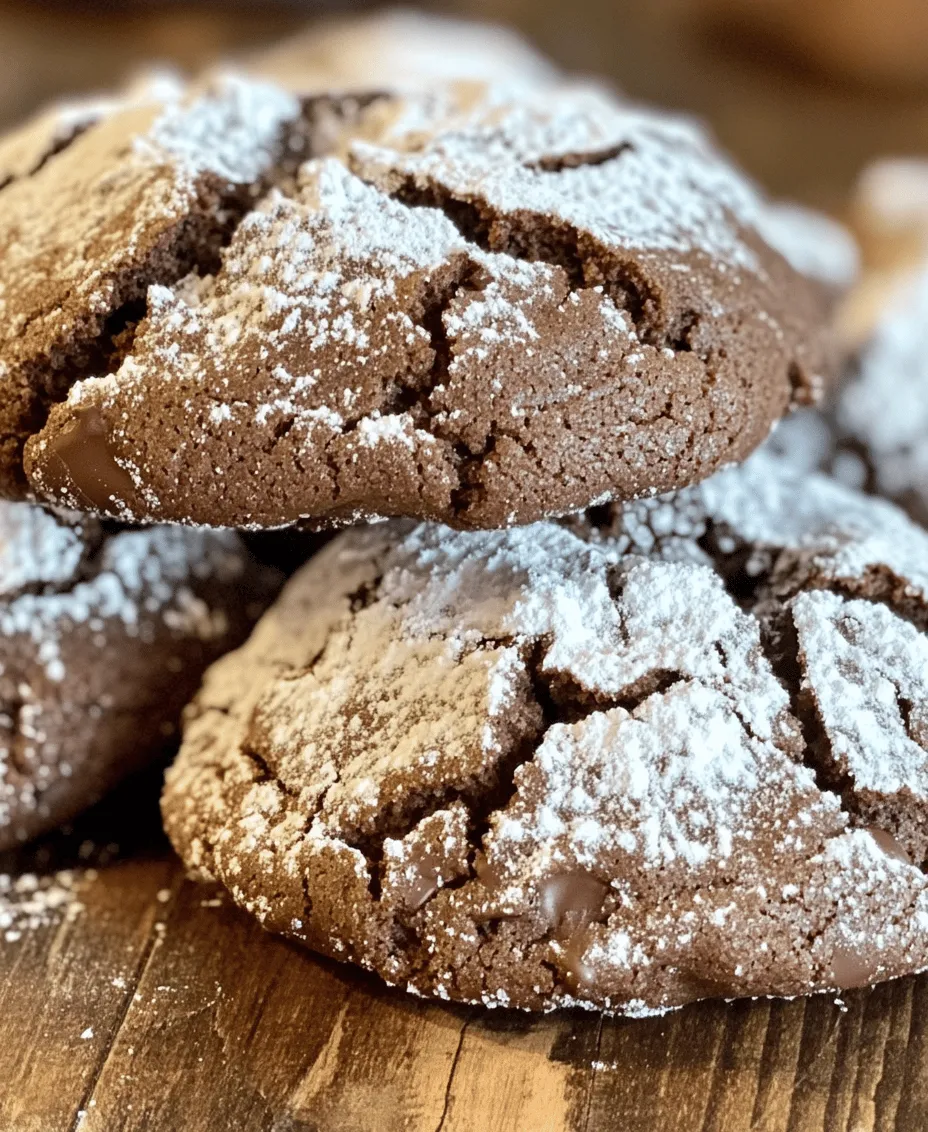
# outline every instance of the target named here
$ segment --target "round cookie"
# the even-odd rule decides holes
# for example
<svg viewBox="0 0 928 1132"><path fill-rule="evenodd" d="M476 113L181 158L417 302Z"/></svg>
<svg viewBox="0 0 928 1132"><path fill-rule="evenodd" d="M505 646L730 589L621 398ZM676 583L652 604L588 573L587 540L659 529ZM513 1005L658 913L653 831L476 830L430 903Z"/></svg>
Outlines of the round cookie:
<svg viewBox="0 0 928 1132"><path fill-rule="evenodd" d="M181 710L198 685L204 669L227 650L239 644L279 587L279 574L254 563L236 534L163 527L113 533L95 519L53 515L28 504L0 503L0 849L6 849L61 824L98 799L119 780L173 747Z"/></svg>
<svg viewBox="0 0 928 1132"><path fill-rule="evenodd" d="M424 996L530 1009L583 1005L642 1015L712 996L789 995L862 985L928 967L928 758L928 537L895 508L762 454L678 494L504 532L458 533L436 525L389 524L342 533L294 578L243 648L213 666L189 715L180 754L167 776L162 808L168 833L191 872L219 882L268 928Z"/></svg>
<svg viewBox="0 0 928 1132"><path fill-rule="evenodd" d="M28 207L17 183L5 190L0 218L0 306L9 330L0 347L0 387L14 393L5 412L6 493L26 491L17 459L24 445L29 489L40 498L121 518L257 528L335 525L382 515L429 518L460 527L500 527L687 484L751 452L790 404L812 400L829 365L826 317L835 289L789 264L797 245L783 236L758 194L692 123L623 103L591 89L496 91L457 86L410 95L305 101L243 79L139 121L118 115L87 132L28 181ZM292 175L304 149L316 155Z"/></svg>

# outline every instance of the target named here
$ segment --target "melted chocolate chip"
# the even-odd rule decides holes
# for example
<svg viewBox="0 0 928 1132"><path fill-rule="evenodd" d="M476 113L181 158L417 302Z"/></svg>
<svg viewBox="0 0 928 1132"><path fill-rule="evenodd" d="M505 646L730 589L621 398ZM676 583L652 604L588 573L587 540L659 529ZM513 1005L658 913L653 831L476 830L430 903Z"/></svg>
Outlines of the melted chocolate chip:
<svg viewBox="0 0 928 1132"><path fill-rule="evenodd" d="M557 938L572 937L575 925L586 924L595 919L601 912L603 903L608 892L608 887L591 874L580 870L547 878L539 885L540 911L545 920L555 928Z"/></svg>
<svg viewBox="0 0 928 1132"><path fill-rule="evenodd" d="M584 869L553 875L543 879L538 887L540 917L553 929L554 939L570 940L578 928L589 924L600 916L609 887ZM495 896L507 886L499 869L488 862L483 854L479 852L473 864L478 880L490 896ZM493 915L481 918L492 919L514 918L494 911Z"/></svg>
<svg viewBox="0 0 928 1132"><path fill-rule="evenodd" d="M853 989L865 986L878 979L879 964L870 959L862 957L856 949L847 945L840 945L835 948L832 958L832 969L835 985L843 989Z"/></svg>
<svg viewBox="0 0 928 1132"><path fill-rule="evenodd" d="M107 423L96 405L78 411L74 424L52 441L52 450L57 460L50 461L46 475L48 486L58 494L73 489L95 510L113 512L115 502L131 503L138 495L129 473L118 464L109 445Z"/></svg>
<svg viewBox="0 0 928 1132"><path fill-rule="evenodd" d="M442 861L423 846L413 845L410 850L403 873L404 883L396 886L395 893L398 900L408 912L415 911L422 907L441 887Z"/></svg>
<svg viewBox="0 0 928 1132"><path fill-rule="evenodd" d="M590 940L589 926L601 916L604 902L609 891L608 886L586 871L578 870L546 878L539 886L540 908L541 915L554 930L554 938L562 943L557 960L563 982L570 991L577 992L594 981L594 970L584 959Z"/></svg>
<svg viewBox="0 0 928 1132"><path fill-rule="evenodd" d="M584 926L573 933L558 955L558 964L562 982L570 992L576 993L592 986L595 980L595 971L591 964L586 961L584 957L590 942L588 927Z"/></svg>
<svg viewBox="0 0 928 1132"><path fill-rule="evenodd" d="M867 831L883 852L889 857L907 864L913 864L912 858L904 847L897 839L887 832L877 827L868 827Z"/></svg>

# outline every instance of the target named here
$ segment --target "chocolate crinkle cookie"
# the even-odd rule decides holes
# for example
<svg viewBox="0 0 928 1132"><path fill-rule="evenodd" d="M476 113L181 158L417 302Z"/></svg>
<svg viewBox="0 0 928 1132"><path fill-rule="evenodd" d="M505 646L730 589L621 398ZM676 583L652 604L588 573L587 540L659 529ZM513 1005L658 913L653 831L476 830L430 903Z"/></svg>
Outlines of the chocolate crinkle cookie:
<svg viewBox="0 0 928 1132"><path fill-rule="evenodd" d="M468 83L411 93L298 99L276 85L229 75L162 102L109 114L0 195L0 493L51 501L119 518L255 527L336 525L376 516L427 518L460 527L500 527L688 484L749 453L790 405L813 399L831 358L825 322L837 279L807 254L807 229L772 209L691 122L631 105L590 87L505 91Z"/></svg>
<svg viewBox="0 0 928 1132"><path fill-rule="evenodd" d="M254 563L236 534L163 527L113 532L96 520L74 515L55 516L29 504L0 503L0 849L9 848L70 819L128 774L170 750L175 743L180 711L198 686L204 669L224 652L239 645L279 588L279 574Z"/></svg>
<svg viewBox="0 0 928 1132"><path fill-rule="evenodd" d="M833 415L838 446L860 458L861 478L870 490L894 499L922 524L928 524L928 265L890 301L838 398Z"/></svg>
<svg viewBox="0 0 928 1132"><path fill-rule="evenodd" d="M821 410L804 410L779 423L766 447L799 468L824 470L842 482L893 500L923 526L928 526L928 305L928 265L912 276L883 291L881 303L883 309L867 340L848 367L842 384L832 392Z"/></svg>
<svg viewBox="0 0 928 1132"><path fill-rule="evenodd" d="M643 1015L711 996L791 995L862 985L928 967L928 624L928 537L892 506L762 455L675 495L504 532L456 533L436 525L388 524L344 533L298 574L243 648L210 669L162 798L167 831L192 872L218 881L268 928L425 996L534 1010L578 1004Z"/></svg>

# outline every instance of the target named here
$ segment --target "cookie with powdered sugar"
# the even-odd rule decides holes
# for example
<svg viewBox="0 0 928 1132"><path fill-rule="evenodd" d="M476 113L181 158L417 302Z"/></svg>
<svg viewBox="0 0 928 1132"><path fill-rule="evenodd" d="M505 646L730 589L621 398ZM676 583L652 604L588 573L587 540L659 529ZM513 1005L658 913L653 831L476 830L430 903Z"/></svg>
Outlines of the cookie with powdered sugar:
<svg viewBox="0 0 928 1132"><path fill-rule="evenodd" d="M167 830L190 871L220 883L268 928L423 996L540 1010L579 1004L641 1015L702 998L797 994L863 985L928 967L928 883L920 867L928 856L928 537L895 508L760 455L683 493L502 532L455 532L437 525L387 524L343 533L295 577L244 647L212 667L191 712L162 803Z"/></svg>
<svg viewBox="0 0 928 1132"><path fill-rule="evenodd" d="M771 443L792 460L826 469L843 481L894 500L922 525L928 525L928 275L928 161L907 158L877 161L863 171L855 191L854 222L863 247L866 270L841 306L840 332L853 356L839 387L830 395L822 415L802 413L776 430Z"/></svg>
<svg viewBox="0 0 928 1132"><path fill-rule="evenodd" d="M167 527L112 532L93 519L53 515L28 504L0 503L0 849L10 848L70 819L127 775L171 750L181 709L197 687L204 669L224 652L238 645L279 588L279 574L257 564L234 533L194 531Z"/></svg>
<svg viewBox="0 0 928 1132"><path fill-rule="evenodd" d="M8 476L0 487L119 518L247 527L328 526L382 515L440 520L458 527L501 527L688 484L748 454L790 404L813 399L828 364L825 314L835 289L779 217L694 124L587 89L489 89L469 84L394 95L298 100L273 87L228 78L225 85L136 120L118 115L88 130L26 183L6 188L0 218L0 305L8 331L0 346Z"/></svg>
<svg viewBox="0 0 928 1132"><path fill-rule="evenodd" d="M856 455L861 477L870 490L894 499L922 524L928 524L928 329L928 265L900 288L886 306L867 344L863 347L849 377L837 396L834 418L839 446Z"/></svg>
<svg viewBox="0 0 928 1132"><path fill-rule="evenodd" d="M848 366L844 381L831 395L823 411L809 410L798 413L778 425L767 446L798 467L824 469L845 483L893 500L922 525L928 525L928 339L928 268L924 267L910 278L897 280L894 290L883 298L883 310L866 342Z"/></svg>

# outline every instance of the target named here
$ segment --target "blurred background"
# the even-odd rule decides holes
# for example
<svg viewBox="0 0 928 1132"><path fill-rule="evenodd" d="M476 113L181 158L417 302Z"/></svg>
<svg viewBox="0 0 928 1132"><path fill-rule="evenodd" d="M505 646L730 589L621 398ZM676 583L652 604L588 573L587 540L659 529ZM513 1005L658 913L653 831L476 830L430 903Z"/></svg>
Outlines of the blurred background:
<svg viewBox="0 0 928 1132"><path fill-rule="evenodd" d="M510 23L566 69L605 75L632 96L691 111L707 119L726 146L770 189L843 215L856 174L875 156L928 153L928 4L921 0L658 0L447 0L422 6L442 12ZM281 0L95 0L0 0L0 126L9 126L55 95L110 88L148 60L172 62L187 70L269 45L322 14L364 11L364 3Z"/></svg>

